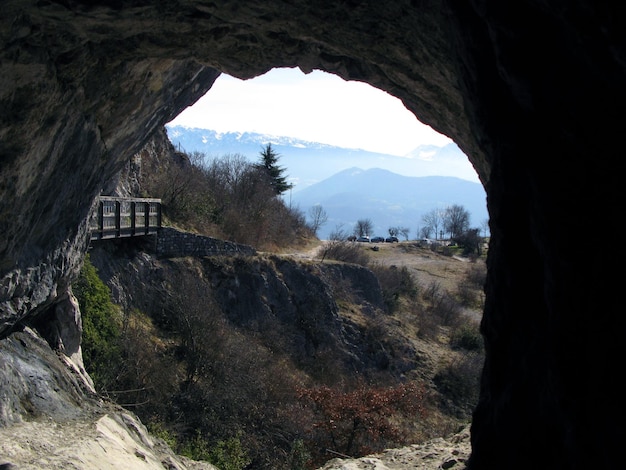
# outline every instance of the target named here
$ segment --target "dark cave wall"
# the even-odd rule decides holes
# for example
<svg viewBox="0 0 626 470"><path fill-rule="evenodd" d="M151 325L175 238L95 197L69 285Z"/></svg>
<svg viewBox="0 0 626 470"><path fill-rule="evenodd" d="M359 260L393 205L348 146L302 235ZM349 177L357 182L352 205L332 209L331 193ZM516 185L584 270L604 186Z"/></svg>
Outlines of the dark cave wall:
<svg viewBox="0 0 626 470"><path fill-rule="evenodd" d="M39 1L4 1L0 37L0 234L0 338L64 296L86 249L86 219L94 197L111 183L125 161L147 142L151 134L206 92L221 71L246 79L278 66L299 66L305 71L319 68L349 79L365 81L396 96L424 122L454 139L470 158L487 190L491 235L483 328L487 351L481 399L473 421L471 469L506 468L591 468L608 466L611 453L623 439L620 387L616 383L624 355L620 347L625 324L620 293L621 277L615 269L624 257L590 245L589 236L620 217L624 199L617 164L621 152L616 145L625 123L626 90L624 20L614 9L588 1L525 1L512 4L498 1L280 2L143 1L122 5L115 2Z"/></svg>
<svg viewBox="0 0 626 470"><path fill-rule="evenodd" d="M624 353L618 350L625 324L624 316L617 313L617 293L622 282L605 267L617 260L608 254L598 227L592 231L585 227L585 207L605 219L622 204L623 196L618 193L620 175L615 173L615 139L625 119L618 109L626 100L623 70L624 39L609 32L614 22L608 11L588 6L579 9L544 1L509 6L480 2L475 10L465 9L459 1L461 23L457 40L466 73L462 81L474 134L481 137L491 162L491 175L487 187L492 238L488 263L487 300L482 327L488 350L481 401L473 419L471 468L498 468L497 461L517 456L511 468L595 468L611 465L605 449L624 437L609 422L618 415L619 392L614 371Z"/></svg>

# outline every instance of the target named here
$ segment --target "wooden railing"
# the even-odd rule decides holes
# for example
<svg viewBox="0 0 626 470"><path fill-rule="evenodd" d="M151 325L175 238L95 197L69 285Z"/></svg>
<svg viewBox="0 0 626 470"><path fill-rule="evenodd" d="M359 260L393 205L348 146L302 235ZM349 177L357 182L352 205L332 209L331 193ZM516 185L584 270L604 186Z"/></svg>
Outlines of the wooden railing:
<svg viewBox="0 0 626 470"><path fill-rule="evenodd" d="M126 237L151 235L156 234L161 225L161 200L150 198L131 198L100 196L97 209L90 220L90 231L92 240Z"/></svg>

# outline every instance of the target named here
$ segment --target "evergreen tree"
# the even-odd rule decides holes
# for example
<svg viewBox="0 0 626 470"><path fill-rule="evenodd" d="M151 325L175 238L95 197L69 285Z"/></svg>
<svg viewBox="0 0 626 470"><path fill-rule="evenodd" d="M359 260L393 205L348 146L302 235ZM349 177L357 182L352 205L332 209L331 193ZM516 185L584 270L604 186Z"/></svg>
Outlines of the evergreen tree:
<svg viewBox="0 0 626 470"><path fill-rule="evenodd" d="M271 143L268 143L266 147L260 152L261 162L258 166L266 172L270 179L270 186L275 190L276 195L280 195L293 187L293 185L287 182L287 177L283 174L286 168L278 166L278 162L280 155L272 148Z"/></svg>

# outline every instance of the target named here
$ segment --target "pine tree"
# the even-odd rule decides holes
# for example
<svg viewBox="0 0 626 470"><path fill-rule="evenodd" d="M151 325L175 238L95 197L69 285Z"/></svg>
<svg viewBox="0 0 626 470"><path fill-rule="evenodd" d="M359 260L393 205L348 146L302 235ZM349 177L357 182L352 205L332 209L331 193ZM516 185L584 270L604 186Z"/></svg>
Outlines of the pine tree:
<svg viewBox="0 0 626 470"><path fill-rule="evenodd" d="M281 194L292 188L292 184L287 182L287 178L284 174L285 168L278 165L278 161L280 156L272 147L270 142L260 153L261 162L258 166L266 171L270 179L270 184L277 195Z"/></svg>

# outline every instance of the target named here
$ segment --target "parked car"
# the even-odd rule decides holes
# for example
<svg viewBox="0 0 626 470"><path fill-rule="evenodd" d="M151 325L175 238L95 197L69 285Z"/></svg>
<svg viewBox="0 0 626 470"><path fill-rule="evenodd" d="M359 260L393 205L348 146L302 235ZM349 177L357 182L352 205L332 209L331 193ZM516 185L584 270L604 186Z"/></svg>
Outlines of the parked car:
<svg viewBox="0 0 626 470"><path fill-rule="evenodd" d="M395 242L399 242L399 240L398 238L394 236L390 236L385 239L386 242L391 243Z"/></svg>
<svg viewBox="0 0 626 470"><path fill-rule="evenodd" d="M385 241L386 240L382 237L378 236L377 237L373 237L371 240L372 243L381 243Z"/></svg>
<svg viewBox="0 0 626 470"><path fill-rule="evenodd" d="M370 238L366 236L361 236L363 237L358 237L356 241L359 242L370 242Z"/></svg>

